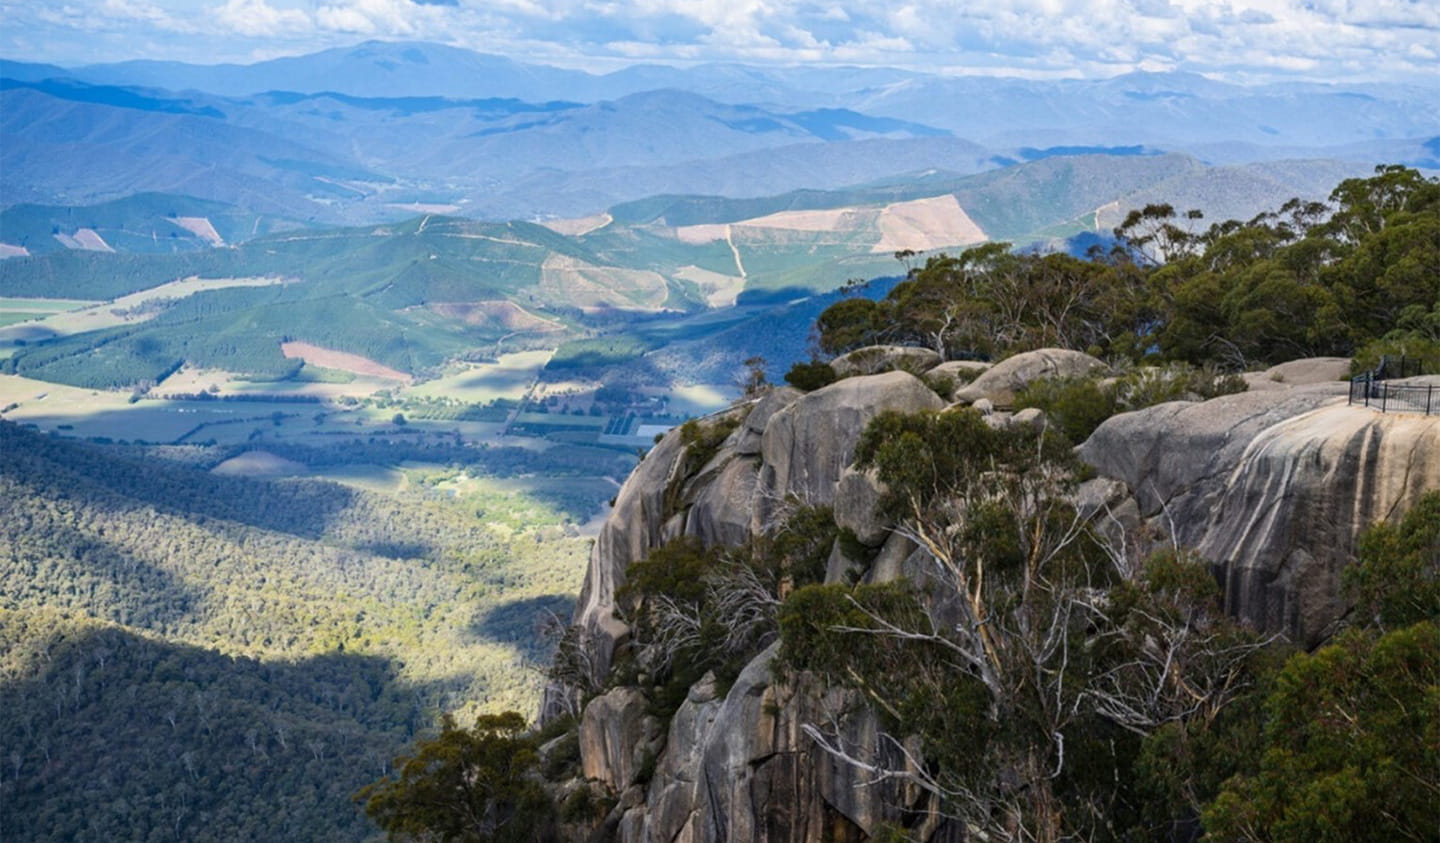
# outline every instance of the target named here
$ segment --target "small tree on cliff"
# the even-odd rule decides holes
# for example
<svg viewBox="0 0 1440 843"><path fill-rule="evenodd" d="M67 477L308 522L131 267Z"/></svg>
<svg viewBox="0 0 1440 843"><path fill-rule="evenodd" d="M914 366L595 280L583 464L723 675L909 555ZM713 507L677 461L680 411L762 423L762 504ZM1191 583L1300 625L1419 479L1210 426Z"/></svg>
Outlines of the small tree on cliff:
<svg viewBox="0 0 1440 843"><path fill-rule="evenodd" d="M535 737L525 734L525 719L515 711L478 717L473 730L460 729L447 714L443 720L441 735L417 745L414 755L396 759L397 777L381 779L358 792L355 798L364 803L366 814L394 840L441 840L483 843L530 843L552 839L554 807L534 774L539 762Z"/></svg>

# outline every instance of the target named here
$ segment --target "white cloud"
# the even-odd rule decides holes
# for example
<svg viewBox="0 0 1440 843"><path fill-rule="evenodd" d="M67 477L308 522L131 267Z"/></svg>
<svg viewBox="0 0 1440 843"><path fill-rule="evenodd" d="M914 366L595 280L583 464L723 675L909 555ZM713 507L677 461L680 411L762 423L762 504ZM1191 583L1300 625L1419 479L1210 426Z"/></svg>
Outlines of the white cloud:
<svg viewBox="0 0 1440 843"><path fill-rule="evenodd" d="M428 25L447 14L447 6L413 4L408 0L343 0L322 5L315 12L316 23L321 28L341 32L350 32L396 38L410 38L428 30Z"/></svg>
<svg viewBox="0 0 1440 843"><path fill-rule="evenodd" d="M233 60L335 46L360 37L434 40L534 60L604 65L636 60L687 62L713 60L870 63L989 73L1003 67L1028 76L1100 75L1140 68L1177 68L1216 76L1336 79L1424 78L1440 72L1440 2L1429 0L889 0L455 0L455 5L411 0L63 0L62 4L0 0L0 52L23 45L86 43L80 32L105 32L159 44L190 60ZM64 55L33 55L21 57L63 61ZM183 30L192 35L182 41L172 36Z"/></svg>
<svg viewBox="0 0 1440 843"><path fill-rule="evenodd" d="M214 21L222 27L240 35L254 37L293 37L313 31L313 22L303 10L273 7L265 0L228 0L225 4L214 10Z"/></svg>

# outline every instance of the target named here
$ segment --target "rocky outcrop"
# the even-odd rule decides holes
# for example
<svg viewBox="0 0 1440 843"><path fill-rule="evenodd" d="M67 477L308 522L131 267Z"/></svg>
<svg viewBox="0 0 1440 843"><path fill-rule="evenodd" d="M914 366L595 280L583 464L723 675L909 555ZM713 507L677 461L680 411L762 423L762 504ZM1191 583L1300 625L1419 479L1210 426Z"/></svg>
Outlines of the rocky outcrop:
<svg viewBox="0 0 1440 843"><path fill-rule="evenodd" d="M1210 561L1232 611L1265 629L1287 632L1302 643L1318 641L1345 610L1337 589L1340 573L1353 558L1355 537L1368 523L1400 513L1424 490L1440 487L1440 417L1385 415L1345 404L1344 383L1295 384L1286 375L1286 388L1226 396L1202 403L1175 402L1111 418L1078 451L1098 475L1081 488L1079 503L1107 531L1122 530L1192 547ZM695 684L668 723L653 718L644 688L616 687L588 702L579 725L583 774L616 799L601 834L627 843L725 841L864 841L883 823L903 818L913 834L932 843L963 837L896 779L878 785L819 748L802 727L818 723L859 754L900 765L894 745L881 746L875 715L842 691L806 686L805 677L775 678L773 645L748 663L728 688L709 675ZM594 547L575 621L599 680L629 632L615 611L615 590L624 584L627 567L670 538L690 535L705 545L739 544L776 524L787 500L833 505L837 523L852 530L859 544L836 541L830 552L826 580L888 582L905 576L922 583L932 576L933 560L883 518L878 479L852 465L856 443L868 422L884 410L941 410L946 403L911 373L893 371L849 378L807 394L782 388L700 425L734 424L720 446L687 443L680 430L666 434L626 482ZM1026 362L996 365L974 398L1000 403L1006 391L1034 377L1096 371L1102 364L1084 355L1037 353ZM992 424L1044 424L1043 413L1028 411L987 415Z"/></svg>
<svg viewBox="0 0 1440 843"><path fill-rule="evenodd" d="M1349 379L1352 360L1348 358L1328 357L1300 359L1279 364L1261 372L1247 373L1242 376L1251 391L1260 391L1282 389L1298 386L1337 382Z"/></svg>
<svg viewBox="0 0 1440 843"><path fill-rule="evenodd" d="M694 472L679 428L669 432L646 456L624 484L594 546L574 619L590 652L597 682L608 672L613 651L629 630L615 614L614 592L625 583L625 568L671 538L690 534L706 544L738 544L770 523L791 499L819 505L832 503L841 474L851 461L856 442L868 421L886 409L906 412L943 408L944 402L912 374L898 371L848 378L805 395L791 388L773 389L756 401L709 420L710 425L731 418L739 422L716 455Z"/></svg>
<svg viewBox="0 0 1440 843"><path fill-rule="evenodd" d="M942 409L946 404L927 386L909 373L896 371L865 377L847 378L804 396L773 415L765 429L762 445L761 483L752 528L762 532L791 496L812 506L832 504L840 476L852 460L856 442L869 421L886 410L905 412Z"/></svg>
<svg viewBox="0 0 1440 843"><path fill-rule="evenodd" d="M1042 349L1015 355L989 368L964 387L955 392L954 400L965 403L973 403L983 399L989 400L995 407L1013 407L1016 392L1033 381L1043 378L1082 376L1109 369L1102 361L1081 352L1062 349Z"/></svg>
<svg viewBox="0 0 1440 843"><path fill-rule="evenodd" d="M1226 396L1202 403L1175 402L1115 417L1103 423L1079 451L1103 475L1122 481L1142 516L1158 531L1195 550L1209 561L1222 582L1228 609L1264 630L1287 633L1299 643L1316 644L1346 611L1339 589L1340 572L1353 560L1356 535L1369 524L1401 513L1425 490L1440 488L1440 417L1384 413L1346 405L1344 384L1320 384Z"/></svg>
<svg viewBox="0 0 1440 843"><path fill-rule="evenodd" d="M658 747L659 721L647 714L649 702L639 688L620 687L596 698L585 709L579 732L583 773L589 779L599 781L618 792L636 783L646 762L647 752L652 758Z"/></svg>
<svg viewBox="0 0 1440 843"><path fill-rule="evenodd" d="M860 375L869 375L892 371L902 371L917 375L924 373L941 364L942 356L928 347L888 346L869 346L851 351L832 360L829 364L838 377L845 378Z"/></svg>
<svg viewBox="0 0 1440 843"><path fill-rule="evenodd" d="M810 841L864 841L884 822L896 820L905 809L922 809L917 795L896 784L873 786L865 773L822 752L801 730L805 724L836 722L836 712L855 710L837 724L836 740L864 755L899 765L898 753L881 745L877 718L839 691L776 685L770 670L774 647L751 661L722 700L715 696L711 676L700 683L672 719L668 745L676 754L660 764L631 835L622 834L620 839L642 841L772 841L779 843Z"/></svg>

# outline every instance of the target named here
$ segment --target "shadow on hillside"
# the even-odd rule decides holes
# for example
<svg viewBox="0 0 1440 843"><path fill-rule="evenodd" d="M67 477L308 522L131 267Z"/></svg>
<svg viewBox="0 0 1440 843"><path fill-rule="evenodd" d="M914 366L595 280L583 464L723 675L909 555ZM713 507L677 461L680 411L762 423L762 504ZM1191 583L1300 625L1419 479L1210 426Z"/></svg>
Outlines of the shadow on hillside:
<svg viewBox="0 0 1440 843"><path fill-rule="evenodd" d="M388 772L390 763L429 722L448 691L437 684L417 685L399 681L395 664L384 658L335 653L286 662L229 656L203 648L163 642L116 628L45 612L12 612L0 630L10 668L21 668L25 678L0 681L0 736L7 748L1 791L6 839L357 840L375 834L351 795Z"/></svg>
<svg viewBox="0 0 1440 843"><path fill-rule="evenodd" d="M332 520L351 506L358 495L354 490L332 483L280 484L247 478L219 476L200 469L113 453L101 446L34 432L9 423L0 423L0 467L15 473L38 491L59 497L83 500L87 506L115 512L141 510L146 506L191 520L219 519L312 540L321 538Z"/></svg>
<svg viewBox="0 0 1440 843"><path fill-rule="evenodd" d="M536 662L548 660L555 640L547 633L558 624L562 627L569 623L575 600L571 595L550 594L537 597L521 598L499 604L477 615L469 627L470 634L478 638L510 646L529 661Z"/></svg>

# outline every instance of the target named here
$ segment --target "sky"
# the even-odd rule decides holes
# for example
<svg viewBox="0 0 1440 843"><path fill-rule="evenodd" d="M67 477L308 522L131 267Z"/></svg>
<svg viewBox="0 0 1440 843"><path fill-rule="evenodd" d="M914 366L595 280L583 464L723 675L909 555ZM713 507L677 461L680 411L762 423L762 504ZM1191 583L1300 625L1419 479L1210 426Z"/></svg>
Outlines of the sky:
<svg viewBox="0 0 1440 843"><path fill-rule="evenodd" d="M1440 87L1440 0L891 0L542 0L0 0L0 57L70 66L139 58L246 63L376 39L431 41L532 61L603 71L641 61L672 64L730 60L754 64L856 64L959 73L1032 77L1108 77L1135 70L1196 72L1227 81L1409 82Z"/></svg>

